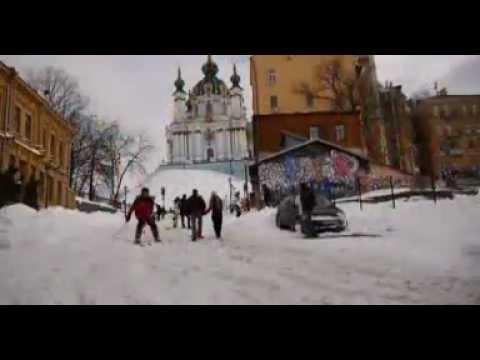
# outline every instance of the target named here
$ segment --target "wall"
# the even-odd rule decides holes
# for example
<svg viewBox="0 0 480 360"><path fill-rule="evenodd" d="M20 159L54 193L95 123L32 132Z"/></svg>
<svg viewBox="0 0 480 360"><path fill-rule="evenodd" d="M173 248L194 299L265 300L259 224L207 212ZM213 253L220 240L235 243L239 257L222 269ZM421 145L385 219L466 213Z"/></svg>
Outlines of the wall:
<svg viewBox="0 0 480 360"><path fill-rule="evenodd" d="M330 63L333 59L337 59L341 62L344 73L354 76L355 65L358 57L351 55L253 55L251 58L251 84L253 92L253 104L254 114L264 115L271 114L270 99L273 95L277 96L279 105L278 112L283 113L306 113L314 111L327 111L332 110L330 102L326 100L315 99L313 107L308 107L305 95L297 92L297 89L301 83L306 83L312 88L318 88L318 82L316 79L316 74L318 67ZM275 85L270 86L268 80L268 72L271 70L276 70L277 80Z"/></svg>
<svg viewBox="0 0 480 360"><path fill-rule="evenodd" d="M256 155L276 153L281 150L282 131L287 131L306 138L310 138L310 127L319 127L321 130L321 137L325 140L339 145L348 149L364 149L363 136L359 114L353 113L323 112L325 113L293 114L277 114L261 116L254 116L253 124L255 133L254 134L255 149ZM336 134L336 125L345 125L345 140L341 141L337 141Z"/></svg>
<svg viewBox="0 0 480 360"><path fill-rule="evenodd" d="M346 196L356 193L356 177L365 176L368 170L365 163L362 164L357 158L335 150L325 149L319 151L315 149L315 154L302 151L297 152L293 151L279 158L266 161L260 164L258 168L258 177L260 186L265 184L279 196L292 192L298 191L298 188L301 183L308 183L314 186L318 190L327 193L335 186L337 187L336 196Z"/></svg>
<svg viewBox="0 0 480 360"><path fill-rule="evenodd" d="M468 172L480 166L480 95L470 95L460 96L453 95L449 96L438 96L420 101L415 110L415 120L414 124L419 136L421 156L421 170L423 174L428 175L432 174L439 179L443 170L450 169L456 169L461 172ZM450 153L450 150L461 150L459 154Z"/></svg>
<svg viewBox="0 0 480 360"><path fill-rule="evenodd" d="M53 205L59 206L73 207L69 186L70 154L73 131L59 115L52 112L43 99L9 68L0 63L0 77L1 114L6 115L7 105L11 110L7 118L8 122L7 132L15 137L1 148L0 165L4 170L10 165L17 167L26 181L32 177L39 181L39 202L41 207ZM27 136L27 116L31 117L31 137ZM15 108L20 109L20 131L17 131L17 121ZM5 97L1 95L6 93L8 87L11 95L8 104ZM55 147L51 148L51 134L55 134ZM63 157L60 156L60 141L63 145ZM52 186L50 195L48 187L50 181ZM5 125L0 130L5 135ZM43 136L44 130L46 135L46 144ZM5 121L5 115L1 119Z"/></svg>

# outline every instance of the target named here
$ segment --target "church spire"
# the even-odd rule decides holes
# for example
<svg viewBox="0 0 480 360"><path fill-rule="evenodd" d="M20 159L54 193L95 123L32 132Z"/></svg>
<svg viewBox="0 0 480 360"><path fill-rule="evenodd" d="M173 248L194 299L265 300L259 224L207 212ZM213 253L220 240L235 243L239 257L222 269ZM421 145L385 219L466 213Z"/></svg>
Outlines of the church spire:
<svg viewBox="0 0 480 360"><path fill-rule="evenodd" d="M185 83L181 76L181 69L179 66L178 71L178 76L176 81L175 82L176 92L185 93L184 89Z"/></svg>
<svg viewBox="0 0 480 360"><path fill-rule="evenodd" d="M233 69L233 74L231 78L230 79L232 83L232 88L239 88L241 89L240 83L241 79L237 72L236 64L234 64Z"/></svg>

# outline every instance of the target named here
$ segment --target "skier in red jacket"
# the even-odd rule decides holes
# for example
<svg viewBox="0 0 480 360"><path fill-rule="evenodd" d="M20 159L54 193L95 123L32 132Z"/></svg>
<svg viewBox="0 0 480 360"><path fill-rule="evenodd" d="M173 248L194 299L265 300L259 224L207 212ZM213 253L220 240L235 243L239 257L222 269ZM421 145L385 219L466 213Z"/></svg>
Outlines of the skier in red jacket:
<svg viewBox="0 0 480 360"><path fill-rule="evenodd" d="M153 198L149 195L149 188L143 188L141 194L141 195L136 198L127 216L126 221L129 222L131 218L132 213L134 212L138 222L136 229L135 240L136 245L140 244L141 236L145 225L149 225L156 242L160 242L158 230L154 217L154 212L155 202Z"/></svg>

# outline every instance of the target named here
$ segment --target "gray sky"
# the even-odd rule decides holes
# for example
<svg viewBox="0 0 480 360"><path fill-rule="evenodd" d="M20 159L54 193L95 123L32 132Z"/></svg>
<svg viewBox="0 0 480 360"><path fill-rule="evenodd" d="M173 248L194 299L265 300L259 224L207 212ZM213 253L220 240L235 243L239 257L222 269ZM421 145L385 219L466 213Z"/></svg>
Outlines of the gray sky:
<svg viewBox="0 0 480 360"><path fill-rule="evenodd" d="M163 159L165 146L163 136L165 126L171 121L173 109L172 95L178 66L181 66L187 90L194 86L202 77L201 68L206 59L206 55L135 56L129 55L122 56L28 55L0 55L0 59L10 66L16 66L22 75L29 68L36 68L51 65L63 68L77 79L83 92L91 98L91 110L108 120L117 120L129 132L148 132L157 147L156 155L152 159L148 167L156 165ZM434 81L439 81L440 85L448 86L451 93L459 93L480 92L480 62L477 56L460 55L456 56L446 55L380 55L376 57L379 79L382 83L386 80L390 80L397 84L403 84L407 95L424 87L433 88ZM247 104L251 104L251 93L249 83L249 64L247 55L235 55L227 56L215 55L214 59L220 67L220 77L229 85L233 62L237 63L246 97Z"/></svg>

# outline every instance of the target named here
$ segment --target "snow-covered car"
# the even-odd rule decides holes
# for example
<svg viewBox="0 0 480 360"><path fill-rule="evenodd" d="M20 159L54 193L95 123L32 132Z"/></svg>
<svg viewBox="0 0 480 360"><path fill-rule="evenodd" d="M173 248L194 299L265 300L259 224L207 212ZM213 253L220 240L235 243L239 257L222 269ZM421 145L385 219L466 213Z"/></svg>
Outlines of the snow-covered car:
<svg viewBox="0 0 480 360"><path fill-rule="evenodd" d="M347 218L343 210L337 207L329 200L324 196L320 195L316 195L316 206L312 212L311 225L312 229L308 229L301 210L300 200L299 196L295 197L291 196L283 200L279 205L276 217L276 223L279 228L284 229L289 229L295 232L295 227L297 223L300 223L302 233L310 235L312 231L316 234L324 232L342 232L346 230L348 226Z"/></svg>

